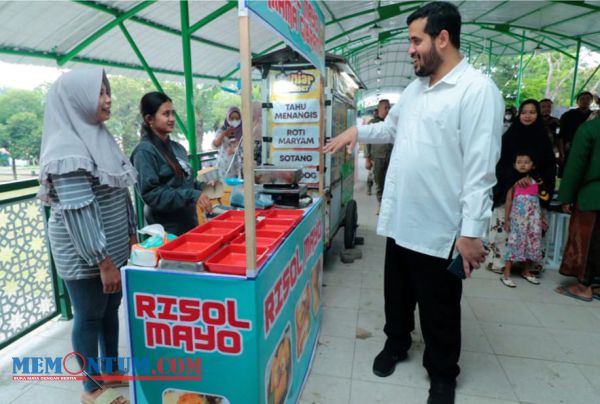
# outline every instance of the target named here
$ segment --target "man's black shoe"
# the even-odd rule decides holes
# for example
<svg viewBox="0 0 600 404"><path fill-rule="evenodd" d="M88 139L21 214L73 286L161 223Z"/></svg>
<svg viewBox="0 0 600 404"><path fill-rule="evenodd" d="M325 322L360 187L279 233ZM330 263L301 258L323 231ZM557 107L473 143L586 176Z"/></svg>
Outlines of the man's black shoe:
<svg viewBox="0 0 600 404"><path fill-rule="evenodd" d="M455 394L456 382L455 380L449 381L436 381L432 380L430 384L429 395L427 402L427 404L455 404Z"/></svg>
<svg viewBox="0 0 600 404"><path fill-rule="evenodd" d="M382 377L386 377L392 374L395 370L396 364L406 359L408 354L405 352L394 352L388 351L384 349L377 355L374 361L373 366L373 373L377 376Z"/></svg>

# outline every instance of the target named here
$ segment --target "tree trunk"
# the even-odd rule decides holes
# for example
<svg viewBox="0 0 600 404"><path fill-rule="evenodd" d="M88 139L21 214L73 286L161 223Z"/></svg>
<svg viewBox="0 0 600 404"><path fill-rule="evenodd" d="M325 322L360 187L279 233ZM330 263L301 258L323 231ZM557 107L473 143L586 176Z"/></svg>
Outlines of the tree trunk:
<svg viewBox="0 0 600 404"><path fill-rule="evenodd" d="M552 99L551 85L552 83L553 73L554 67L551 55L547 53L546 55L546 59L548 64L548 73L547 77L545 93L545 97Z"/></svg>
<svg viewBox="0 0 600 404"><path fill-rule="evenodd" d="M196 136L196 147L197 153L203 152L202 144L203 142L203 133L204 119L202 112L200 111L200 107L199 103L195 103L194 111L196 118L196 126L195 130Z"/></svg>
<svg viewBox="0 0 600 404"><path fill-rule="evenodd" d="M16 159L11 157L12 161L12 168L13 176L14 180L17 180L16 160Z"/></svg>
<svg viewBox="0 0 600 404"><path fill-rule="evenodd" d="M196 144L197 152L200 153L204 150L202 150L203 136L203 121L201 117L200 116L196 122Z"/></svg>

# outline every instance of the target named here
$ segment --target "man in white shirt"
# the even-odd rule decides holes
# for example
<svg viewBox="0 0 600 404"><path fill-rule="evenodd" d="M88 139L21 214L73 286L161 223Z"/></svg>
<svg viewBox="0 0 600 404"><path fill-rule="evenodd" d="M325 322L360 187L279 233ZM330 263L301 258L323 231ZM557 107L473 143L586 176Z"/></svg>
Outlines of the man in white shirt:
<svg viewBox="0 0 600 404"><path fill-rule="evenodd" d="M346 145L350 153L358 140L367 143L394 143L391 159L386 178L377 230L378 234L388 237L386 250L384 288L386 324L384 329L387 339L383 350L375 358L372 371L383 378L392 374L397 363L405 359L412 341L410 334L414 327L414 308L418 302L425 347L423 363L429 374L431 383L428 403L453 403L460 351L460 301L462 293L461 279L447 270L456 249L461 256L466 277L485 260L486 253L481 240L486 237L492 207L491 190L496 181L495 168L500 151L504 105L501 95L493 82L469 65L459 52L461 17L456 7L450 3L434 2L422 7L407 18L410 44L409 51L418 78L409 85L384 122L348 129L332 139L325 148L325 152L334 152Z"/></svg>

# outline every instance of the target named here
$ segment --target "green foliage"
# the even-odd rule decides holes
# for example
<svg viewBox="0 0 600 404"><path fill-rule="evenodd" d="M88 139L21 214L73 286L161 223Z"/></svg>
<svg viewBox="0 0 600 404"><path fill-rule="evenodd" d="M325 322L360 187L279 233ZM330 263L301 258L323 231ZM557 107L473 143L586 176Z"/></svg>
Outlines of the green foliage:
<svg viewBox="0 0 600 404"><path fill-rule="evenodd" d="M13 159L28 159L35 163L38 159L40 151L43 116L43 101L46 94L40 89L32 91L22 90L8 90L0 95L0 146L6 148Z"/></svg>
<svg viewBox="0 0 600 404"><path fill-rule="evenodd" d="M205 131L215 130L222 125L224 120L227 109L232 106L241 106L241 101L239 96L235 94L225 92L217 86L212 86L202 85L197 92L196 108L202 121L202 126Z"/></svg>
<svg viewBox="0 0 600 404"><path fill-rule="evenodd" d="M106 122L106 125L121 145L125 154L129 155L133 150L139 141L139 133L142 121L142 118L139 111L139 104L142 97L146 92L156 91L156 89L150 80L137 79L121 76L111 76L109 79L111 83L112 111L112 115L110 120ZM180 83L164 82L161 84L165 92L173 101L176 110L185 124L185 92L183 87Z"/></svg>
<svg viewBox="0 0 600 404"><path fill-rule="evenodd" d="M31 91L27 90L10 89L0 94L0 123L5 124L12 114L23 112L31 112L39 117L43 117L43 102L46 94L40 90L35 90Z"/></svg>
<svg viewBox="0 0 600 404"><path fill-rule="evenodd" d="M0 94L0 147L5 147L16 159L28 159L35 163L39 157L43 124L44 102L50 84L44 84L34 90L7 90ZM140 79L121 76L110 76L112 96L112 116L106 125L121 146L126 155L130 154L139 141L139 132L142 121L139 111L139 101L145 93L157 90L149 79ZM203 131L215 130L222 125L227 109L232 106L240 107L241 99L239 95L223 91L219 85L198 85L195 89L195 99L194 106L197 125L196 130L198 139L197 146L199 152ZM162 81L161 84L165 92L172 100L183 125L187 125L186 116L185 88L181 82ZM253 85L253 95L254 99L260 99L260 85ZM175 139L183 137L184 131L177 125L173 135Z"/></svg>
<svg viewBox="0 0 600 404"><path fill-rule="evenodd" d="M228 109L233 106L241 108L241 99L240 95L224 91L218 86L201 85L197 90L196 110L199 111L199 116L202 116L205 131L216 130L223 125L225 119L225 115ZM252 100L261 100L261 90L260 85L254 84L252 88Z"/></svg>
<svg viewBox="0 0 600 404"><path fill-rule="evenodd" d="M128 156L139 141L139 130L142 122L142 118L139 113L139 103L142 96L147 92L156 90L150 80L138 79L120 76L110 76L112 95L112 117L107 123L108 128L122 146ZM202 132L206 131L215 130L223 124L228 107L241 105L241 99L239 95L226 92L216 85L197 85L194 92L195 98L194 106L196 121L197 143L198 151L200 151ZM164 91L173 101L174 107L181 119L183 125L187 125L186 116L186 102L185 89L182 83L165 81L160 83ZM184 131L177 126L172 136L177 139L183 137ZM255 86L253 93L260 99L260 86Z"/></svg>
<svg viewBox="0 0 600 404"><path fill-rule="evenodd" d="M530 98L538 99L549 98L553 100L555 106L569 106L571 97L572 81L574 74L574 60L559 52L546 52L532 55L523 55L523 63L524 67L521 84L520 101ZM520 57L518 55L492 58L491 77L501 91L507 106L516 104L518 76ZM578 71L577 91L591 75L594 69L590 67L584 67L580 65ZM478 58L474 57L476 67L486 73L488 61L483 55ZM575 55L575 49L565 49L566 52Z"/></svg>
<svg viewBox="0 0 600 404"><path fill-rule="evenodd" d="M12 157L16 159L24 159L31 160L34 164L39 156L40 152L42 129L41 121L35 113L26 111L27 112L17 112L9 117L4 125L5 135L8 140L7 145Z"/></svg>

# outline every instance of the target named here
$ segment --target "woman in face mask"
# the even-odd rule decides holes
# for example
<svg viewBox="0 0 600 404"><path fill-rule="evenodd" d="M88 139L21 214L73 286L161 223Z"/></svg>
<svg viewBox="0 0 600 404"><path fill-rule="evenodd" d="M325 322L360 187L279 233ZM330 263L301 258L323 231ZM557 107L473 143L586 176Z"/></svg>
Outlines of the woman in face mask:
<svg viewBox="0 0 600 404"><path fill-rule="evenodd" d="M504 117L503 128L503 132L504 134L515 120L516 113L515 106L506 108Z"/></svg>
<svg viewBox="0 0 600 404"><path fill-rule="evenodd" d="M494 207L490 223L489 244L489 252L484 266L490 271L501 274L504 270L504 259L508 235L504 228L505 218L505 206L507 194L511 188L522 187L528 185L521 177L514 165L518 152L527 152L536 163L536 171L542 181L538 181L540 205L545 209L549 206L555 186L555 177L556 163L552 145L540 118L541 114L539 104L536 100L529 99L523 101L516 116L517 118L502 137L501 155L496 167L497 183L493 189L493 199ZM522 276L531 283L538 282L529 271L525 270Z"/></svg>
<svg viewBox="0 0 600 404"><path fill-rule="evenodd" d="M241 147L237 148L242 136L241 111L236 107L231 107L228 111L223 126L217 132L216 136L212 144L214 148L219 150L218 163L219 175L223 178L239 177L241 173L242 162L241 161Z"/></svg>

